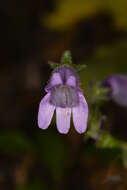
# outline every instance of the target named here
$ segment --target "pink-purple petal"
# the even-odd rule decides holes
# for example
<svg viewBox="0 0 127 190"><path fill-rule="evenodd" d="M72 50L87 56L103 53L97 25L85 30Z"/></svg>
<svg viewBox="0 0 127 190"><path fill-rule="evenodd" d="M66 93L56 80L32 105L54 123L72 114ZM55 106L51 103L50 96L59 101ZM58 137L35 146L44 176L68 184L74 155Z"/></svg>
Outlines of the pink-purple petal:
<svg viewBox="0 0 127 190"><path fill-rule="evenodd" d="M71 108L63 108L57 107L56 110L56 122L58 131L63 134L67 134L70 128L70 124L71 114Z"/></svg>
<svg viewBox="0 0 127 190"><path fill-rule="evenodd" d="M44 97L41 101L39 106L38 119L38 124L39 128L46 129L47 129L51 122L55 108L55 106L51 105L49 102L50 97L50 93L48 93L48 94L44 96Z"/></svg>
<svg viewBox="0 0 127 190"><path fill-rule="evenodd" d="M45 91L48 92L49 92L50 89L54 86L58 85L62 85L63 84L60 73L56 72L54 72L51 77L50 82L48 85L48 86L45 87Z"/></svg>
<svg viewBox="0 0 127 190"><path fill-rule="evenodd" d="M88 113L88 106L86 101L84 97L80 92L79 95L79 105L76 107L72 108L73 118L73 120L74 126L77 132L80 133L80 134L85 132L87 127Z"/></svg>
<svg viewBox="0 0 127 190"><path fill-rule="evenodd" d="M71 76L67 79L66 84L66 85L74 87L77 87L77 83L76 78L75 76Z"/></svg>

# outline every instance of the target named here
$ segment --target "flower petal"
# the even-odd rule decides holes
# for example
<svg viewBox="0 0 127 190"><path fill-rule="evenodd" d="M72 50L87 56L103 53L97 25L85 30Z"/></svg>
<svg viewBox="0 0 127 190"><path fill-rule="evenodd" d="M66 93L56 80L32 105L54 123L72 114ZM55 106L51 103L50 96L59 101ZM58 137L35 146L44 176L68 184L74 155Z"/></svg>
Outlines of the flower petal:
<svg viewBox="0 0 127 190"><path fill-rule="evenodd" d="M75 76L71 76L67 79L66 84L66 85L74 87L77 87L77 81Z"/></svg>
<svg viewBox="0 0 127 190"><path fill-rule="evenodd" d="M69 85L76 87L78 82L78 78L76 73L71 67L67 66L60 66L62 67L58 68L57 72L60 74L63 84L65 85L69 84L67 85L71 84ZM71 77L73 78L70 78Z"/></svg>
<svg viewBox="0 0 127 190"><path fill-rule="evenodd" d="M50 97L50 93L48 93L48 94L44 96L44 97L41 101L39 106L38 119L38 124L39 128L45 129L48 128L49 125L53 116L54 110L55 110L55 106L51 105L49 102Z"/></svg>
<svg viewBox="0 0 127 190"><path fill-rule="evenodd" d="M123 106L127 107L127 75L117 74L118 75L113 75L105 79L104 84L103 82L104 87L109 87L109 94L112 98L113 101L121 106Z"/></svg>
<svg viewBox="0 0 127 190"><path fill-rule="evenodd" d="M71 111L71 108L63 108L57 107L56 110L56 118L57 128L59 132L63 134L67 134L69 130L70 126Z"/></svg>
<svg viewBox="0 0 127 190"><path fill-rule="evenodd" d="M79 94L79 105L76 107L72 108L73 117L73 121L74 125L75 128L78 133L84 133L87 127L88 113L88 106L86 101L84 97L80 92Z"/></svg>
<svg viewBox="0 0 127 190"><path fill-rule="evenodd" d="M49 84L46 86L45 91L48 92L49 92L50 88L52 88L54 86L63 84L60 73L56 72L54 72L51 77Z"/></svg>

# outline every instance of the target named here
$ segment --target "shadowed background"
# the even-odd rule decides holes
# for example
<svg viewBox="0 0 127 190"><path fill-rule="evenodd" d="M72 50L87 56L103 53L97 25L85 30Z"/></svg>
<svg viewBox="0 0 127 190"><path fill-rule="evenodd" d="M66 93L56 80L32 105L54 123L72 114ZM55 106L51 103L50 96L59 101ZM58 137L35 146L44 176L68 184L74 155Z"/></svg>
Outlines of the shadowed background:
<svg viewBox="0 0 127 190"><path fill-rule="evenodd" d="M57 131L54 119L48 130L44 131L38 128L37 121L38 106L41 99L45 94L44 88L48 81L52 70L48 64L48 61L60 62L61 56L66 49L70 50L72 54L72 59L74 64L86 64L87 66L84 70L80 72L81 87L84 91L86 99L89 97L88 89L90 83L98 80L103 81L104 78L115 73L127 73L127 0L77 0L35 0L37 1L29 0L5 0L0 3L0 61L1 65L0 70L0 95L1 93L0 103L0 190L35 190L63 189L84 190L105 190L106 189L127 190L127 170L122 166L111 161L110 156L115 153L108 151L100 152L100 154L94 149L89 148L89 144L94 146L94 141L90 140L86 142L84 139L84 135L80 135L75 132L72 125L68 135L60 135ZM108 118L103 127L109 132L118 138L127 141L127 109L120 107L111 101L109 101L102 110ZM97 159L93 156L97 154Z"/></svg>

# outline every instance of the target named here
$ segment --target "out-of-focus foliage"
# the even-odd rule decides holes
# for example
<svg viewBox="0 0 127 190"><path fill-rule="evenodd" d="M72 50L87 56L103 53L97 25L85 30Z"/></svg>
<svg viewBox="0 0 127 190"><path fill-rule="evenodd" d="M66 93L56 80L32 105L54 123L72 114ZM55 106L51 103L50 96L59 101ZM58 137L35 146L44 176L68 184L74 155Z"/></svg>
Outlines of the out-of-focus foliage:
<svg viewBox="0 0 127 190"><path fill-rule="evenodd" d="M126 75L127 67L126 61L127 59L127 41L119 41L109 46L104 46L97 48L95 52L88 61L85 61L85 65L90 65L84 69L80 74L80 76L82 83L82 88L83 88L85 93L89 92L88 91L89 82L98 80L102 80L106 77L116 73L125 73Z"/></svg>
<svg viewBox="0 0 127 190"><path fill-rule="evenodd" d="M61 179L61 178L63 175L64 169L67 161L67 157L68 151L67 147L60 135L58 134L46 133L48 134L39 134L38 138L37 136L37 140L39 143L39 158L48 168L51 172L54 177L55 180Z"/></svg>
<svg viewBox="0 0 127 190"><path fill-rule="evenodd" d="M7 131L4 131L0 133L0 151L6 153L14 153L12 154L17 153L19 154L24 153L28 153L32 152L31 153L35 151L36 150L34 145L29 138L22 133L21 132L11 131L5 132Z"/></svg>
<svg viewBox="0 0 127 190"><path fill-rule="evenodd" d="M94 15L98 12L106 11L107 12L112 15L114 20L115 20L115 25L118 27L127 29L127 1L125 0L100 0L56 0L56 9L51 13L47 15L46 15L44 20L46 25L50 28L56 29L58 30L69 29L72 25L76 23L82 19L85 19Z"/></svg>
<svg viewBox="0 0 127 190"><path fill-rule="evenodd" d="M49 133L41 133L37 135L36 136L36 141L35 143L33 142L27 137L25 135L18 132L12 132L8 131L8 133L6 132L2 132L0 135L0 151L5 152L3 153L15 154L15 153L20 155L23 154L31 154L46 166L47 168L51 173L54 178L54 180L60 180L64 173L64 171L67 160L68 149L66 144L63 140L59 134Z"/></svg>
<svg viewBox="0 0 127 190"><path fill-rule="evenodd" d="M89 128L85 136L86 139L91 138L95 140L96 145L95 150L97 147L97 150L95 152L98 150L101 153L109 151L112 156L110 157L109 157L108 161L121 161L121 163L125 166L123 167L127 167L127 155L126 157L127 149L127 142L120 140L115 137L114 137L109 133L102 129L102 122L107 119L106 118L101 112L100 109L103 104L108 100L106 96L108 96L107 92L109 90L101 86L99 82L95 82L91 90L90 91L89 105L89 110L90 114L89 119ZM105 156L103 158L105 161ZM115 156L113 156L114 154L115 152ZM98 156L99 154L99 153L97 154ZM96 157L96 153L95 153L95 154Z"/></svg>
<svg viewBox="0 0 127 190"><path fill-rule="evenodd" d="M33 183L22 185L16 188L16 190L36 190L34 189L39 190L44 190L42 189L47 190L51 189L46 185L43 183L36 182L34 183Z"/></svg>

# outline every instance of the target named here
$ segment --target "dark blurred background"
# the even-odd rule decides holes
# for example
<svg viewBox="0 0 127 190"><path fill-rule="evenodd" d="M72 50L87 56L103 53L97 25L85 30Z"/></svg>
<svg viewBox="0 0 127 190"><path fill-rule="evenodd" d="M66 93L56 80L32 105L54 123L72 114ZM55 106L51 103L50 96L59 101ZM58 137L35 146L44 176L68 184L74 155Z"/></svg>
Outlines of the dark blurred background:
<svg viewBox="0 0 127 190"><path fill-rule="evenodd" d="M117 190L127 190L127 171L124 167L114 164L106 163L95 158L87 153L89 144L95 144L92 140L85 142L84 135L80 135L75 132L72 126L68 135L62 135L57 132L55 118L48 130L44 131L38 128L37 121L38 106L41 99L45 95L44 88L48 81L52 70L48 64L48 61L60 62L61 56L66 49L70 50L72 54L72 59L74 64L87 64L87 68L80 73L81 82L86 98L89 96L88 91L89 83L96 80L103 81L104 78L115 73L127 73L127 1L125 0L64 0L5 0L0 2L0 61L1 65L0 70L0 95L1 93L0 103L0 190L9 190L13 189L18 190L50 190L66 189L81 190L109 190L114 188ZM108 102L104 109L109 118L105 128L114 135L123 140L127 140L127 112L125 108L121 108L112 102Z"/></svg>

